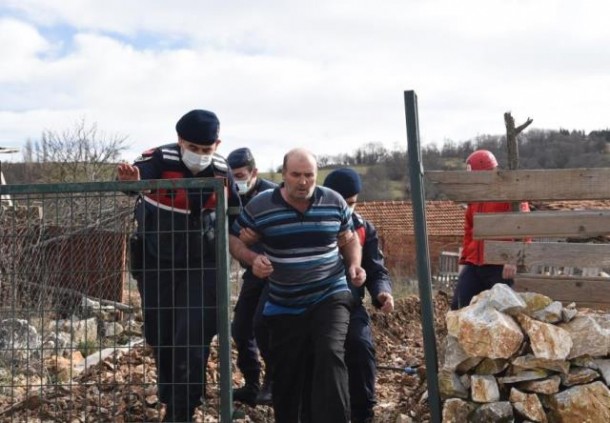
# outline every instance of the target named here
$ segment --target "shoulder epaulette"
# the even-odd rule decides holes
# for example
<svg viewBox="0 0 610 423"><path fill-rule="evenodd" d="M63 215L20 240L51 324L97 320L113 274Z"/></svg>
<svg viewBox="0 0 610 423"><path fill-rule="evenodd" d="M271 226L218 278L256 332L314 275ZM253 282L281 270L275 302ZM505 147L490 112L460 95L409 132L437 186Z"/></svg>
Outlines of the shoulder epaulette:
<svg viewBox="0 0 610 423"><path fill-rule="evenodd" d="M217 171L217 174L224 175L226 175L228 171L228 165L225 158L222 156L216 153L213 154L212 163L215 171Z"/></svg>

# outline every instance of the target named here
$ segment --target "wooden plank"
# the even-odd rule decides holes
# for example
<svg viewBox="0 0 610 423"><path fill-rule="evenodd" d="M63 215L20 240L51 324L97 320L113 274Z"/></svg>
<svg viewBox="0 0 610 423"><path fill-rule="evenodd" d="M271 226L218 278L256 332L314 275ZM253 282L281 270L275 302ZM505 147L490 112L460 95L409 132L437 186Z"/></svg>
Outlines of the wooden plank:
<svg viewBox="0 0 610 423"><path fill-rule="evenodd" d="M523 274L516 277L513 287L516 291L525 292L536 292L548 296L554 300L560 301L564 303L576 302L580 305L584 303L593 304L597 307L601 307L605 308L610 307L610 279L604 278L585 278L549 276Z"/></svg>
<svg viewBox="0 0 610 423"><path fill-rule="evenodd" d="M495 213L475 214L474 219L474 228L473 235L475 239L491 239L537 237L594 237L600 235L610 234L610 210L599 210L597 211L542 211L527 213Z"/></svg>
<svg viewBox="0 0 610 423"><path fill-rule="evenodd" d="M487 201L526 201L539 200L543 201L564 200L585 200L606 199L610 198L610 168L599 168L591 169L584 168L580 169L510 170L479 171L475 172L461 171L425 171L425 178L434 185L451 200L464 202Z"/></svg>
<svg viewBox="0 0 610 423"><path fill-rule="evenodd" d="M512 263L529 267L535 265L590 267L610 267L610 244L578 243L554 242L530 242L486 241L484 262L490 264L499 264Z"/></svg>

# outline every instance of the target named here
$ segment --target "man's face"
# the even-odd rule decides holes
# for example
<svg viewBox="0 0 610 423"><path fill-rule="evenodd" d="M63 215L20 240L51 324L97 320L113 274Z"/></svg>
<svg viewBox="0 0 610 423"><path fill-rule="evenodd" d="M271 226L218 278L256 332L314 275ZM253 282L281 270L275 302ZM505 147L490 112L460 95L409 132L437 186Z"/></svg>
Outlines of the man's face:
<svg viewBox="0 0 610 423"><path fill-rule="evenodd" d="M200 145L181 139L180 137L178 142L184 149L192 152L199 155L208 155L212 154L216 151L219 144L220 144L220 140L218 140L213 143L209 145Z"/></svg>
<svg viewBox="0 0 610 423"><path fill-rule="evenodd" d="M315 161L311 156L297 155L288 158L285 168L282 173L284 182L284 186L287 197L292 200L299 202L308 201L312 196L315 188L317 175L317 166Z"/></svg>
<svg viewBox="0 0 610 423"><path fill-rule="evenodd" d="M256 169L251 169L247 166L243 166L245 167L233 168L232 167L231 171L235 180L245 181L249 181L256 176Z"/></svg>
<svg viewBox="0 0 610 423"><path fill-rule="evenodd" d="M243 166L245 167L233 168L231 169L234 179L238 187L240 195L244 195L250 191L256 182L257 170L256 168L253 169L248 166Z"/></svg>

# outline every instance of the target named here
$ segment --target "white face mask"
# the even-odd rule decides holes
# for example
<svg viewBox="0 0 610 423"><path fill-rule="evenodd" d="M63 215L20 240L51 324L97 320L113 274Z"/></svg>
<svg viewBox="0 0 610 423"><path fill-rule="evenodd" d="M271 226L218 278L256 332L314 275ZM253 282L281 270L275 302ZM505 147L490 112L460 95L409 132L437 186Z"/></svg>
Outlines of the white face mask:
<svg viewBox="0 0 610 423"><path fill-rule="evenodd" d="M182 160L186 167L194 174L196 174L202 171L209 166L212 162L212 155L207 155L205 154L201 155L193 152L189 150L183 149L182 152Z"/></svg>
<svg viewBox="0 0 610 423"><path fill-rule="evenodd" d="M244 195L247 194L250 189L249 182L248 180L235 180L235 184L236 184L240 195Z"/></svg>

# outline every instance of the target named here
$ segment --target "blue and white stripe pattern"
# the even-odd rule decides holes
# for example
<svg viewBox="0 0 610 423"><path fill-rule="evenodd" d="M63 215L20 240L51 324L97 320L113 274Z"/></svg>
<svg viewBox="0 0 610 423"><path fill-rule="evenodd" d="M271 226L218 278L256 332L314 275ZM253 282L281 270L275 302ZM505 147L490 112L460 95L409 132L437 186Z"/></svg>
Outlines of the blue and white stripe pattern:
<svg viewBox="0 0 610 423"><path fill-rule="evenodd" d="M238 236L240 228L251 228L261 235L261 240L265 253L272 263L274 270L268 279L269 283L269 299L264 310L264 315L291 314L300 314L313 305L335 293L348 290L344 266L337 243L338 233L353 229L350 209L341 196L328 188L317 186L314 192L311 206L303 213L293 208L283 199L279 188L262 192L250 201L232 227L232 234Z"/></svg>

